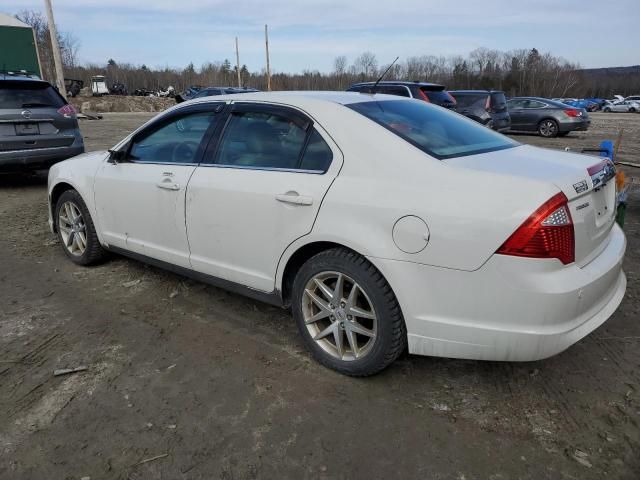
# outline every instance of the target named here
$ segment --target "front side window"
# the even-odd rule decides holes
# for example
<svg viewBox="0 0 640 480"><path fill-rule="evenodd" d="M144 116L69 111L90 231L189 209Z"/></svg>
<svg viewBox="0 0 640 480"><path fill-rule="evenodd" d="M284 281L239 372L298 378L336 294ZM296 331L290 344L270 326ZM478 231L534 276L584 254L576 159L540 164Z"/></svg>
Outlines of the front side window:
<svg viewBox="0 0 640 480"><path fill-rule="evenodd" d="M129 153L130 160L135 162L150 163L171 163L186 164L195 162L198 149L207 130L216 119L217 114L211 111L187 114L172 120L148 134L134 140Z"/></svg>
<svg viewBox="0 0 640 480"><path fill-rule="evenodd" d="M351 104L346 106L381 125L408 142L432 156L443 159L476 154L511 148L520 144L473 121L442 108L430 105L425 102L416 102L401 100L391 100L389 101L370 101Z"/></svg>
<svg viewBox="0 0 640 480"><path fill-rule="evenodd" d="M296 169L306 140L306 130L286 116L275 113L258 112L233 112L228 122L219 147L215 163L221 165L263 168Z"/></svg>

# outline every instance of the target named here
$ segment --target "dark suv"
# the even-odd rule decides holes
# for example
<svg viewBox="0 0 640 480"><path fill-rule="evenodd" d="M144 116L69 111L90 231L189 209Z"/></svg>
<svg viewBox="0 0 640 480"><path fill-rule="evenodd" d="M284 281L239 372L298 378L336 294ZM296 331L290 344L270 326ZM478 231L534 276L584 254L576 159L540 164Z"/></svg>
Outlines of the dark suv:
<svg viewBox="0 0 640 480"><path fill-rule="evenodd" d="M510 116L507 107L506 98L503 91L469 90L450 91L450 93L456 100L457 104L457 112L470 118L486 126L498 131L505 131L509 129L511 124Z"/></svg>
<svg viewBox="0 0 640 480"><path fill-rule="evenodd" d="M347 91L366 93L380 93L408 97L418 99L453 110L456 106L456 102L443 85L423 82L391 81L380 81L373 92L374 82L366 82L355 84L348 88Z"/></svg>
<svg viewBox="0 0 640 480"><path fill-rule="evenodd" d="M75 110L48 82L32 77L0 74L0 173L45 169L57 162L85 152L84 143L79 128Z"/></svg>

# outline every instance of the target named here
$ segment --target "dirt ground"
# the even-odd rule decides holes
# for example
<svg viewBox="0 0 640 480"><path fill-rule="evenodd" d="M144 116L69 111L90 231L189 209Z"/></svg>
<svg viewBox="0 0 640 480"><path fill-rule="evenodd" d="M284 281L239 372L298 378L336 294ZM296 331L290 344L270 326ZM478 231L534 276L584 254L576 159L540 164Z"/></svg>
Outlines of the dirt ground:
<svg viewBox="0 0 640 480"><path fill-rule="evenodd" d="M629 243L625 264L629 287L621 307L607 323L563 353L545 361L526 363L476 362L405 355L382 374L364 380L345 377L317 365L305 351L287 312L117 256L98 268L81 268L68 261L46 226L46 185L41 178L0 177L0 479L35 479L354 479L640 479L640 194L631 196L625 227ZM556 148L584 148L625 129L621 153L626 161L640 161L640 115L594 115L593 130L553 141L518 134L519 141ZM107 114L102 121L83 121L81 125L89 150L109 147L151 116L147 114ZM85 372L55 377L54 369L88 366Z"/></svg>

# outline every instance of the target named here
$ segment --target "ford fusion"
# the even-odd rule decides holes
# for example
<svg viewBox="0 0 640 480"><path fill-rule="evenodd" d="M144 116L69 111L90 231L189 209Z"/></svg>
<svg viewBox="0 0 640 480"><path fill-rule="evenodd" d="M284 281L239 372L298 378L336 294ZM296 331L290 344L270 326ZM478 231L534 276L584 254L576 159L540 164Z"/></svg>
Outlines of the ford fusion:
<svg viewBox="0 0 640 480"><path fill-rule="evenodd" d="M616 198L615 168L609 160L522 145L457 114L421 101L384 95L341 92L287 92L220 96L187 101L155 117L108 151L88 153L54 165L49 174L50 225L70 260L83 266L102 262L111 251L290 309L306 346L320 363L348 375L364 376L376 373L394 361L405 349L414 354L482 360L525 361L542 359L561 352L605 322L621 303L627 283L621 266L626 246L624 234L615 222Z"/></svg>

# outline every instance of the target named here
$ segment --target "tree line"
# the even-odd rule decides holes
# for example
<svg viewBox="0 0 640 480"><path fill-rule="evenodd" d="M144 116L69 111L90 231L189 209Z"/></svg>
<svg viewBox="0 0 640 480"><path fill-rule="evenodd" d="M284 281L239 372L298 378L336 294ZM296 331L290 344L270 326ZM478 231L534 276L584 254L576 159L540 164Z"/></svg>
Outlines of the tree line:
<svg viewBox="0 0 640 480"><path fill-rule="evenodd" d="M534 48L505 51L483 48L477 48L465 56L458 55L444 56L429 55L413 56L402 60L391 67L385 78L398 80L425 81L443 84L449 89L492 89L505 91L508 96L575 97L581 98L600 97L608 98L616 94L627 95L640 93L640 68L606 69L585 70L577 63ZM227 59L206 63L197 68L192 62L183 69L121 63L114 59L108 59L104 64L94 63L79 65L78 60L79 42L71 33L61 33L59 37L66 78L81 79L88 86L92 75L105 75L110 86L115 83L124 83L130 92L138 88L156 90L172 86L179 92L192 85L211 86L237 86L237 67ZM334 58L332 71L326 73L311 69L298 73L272 72L271 83L273 90L344 90L354 83L365 81L375 81L390 65L381 62L374 52L364 52L350 61L345 55ZM34 28L42 65L43 78L53 80L54 71L47 20L39 12L24 11L15 16ZM266 71L250 72L245 64L240 69L241 85L266 90Z"/></svg>

